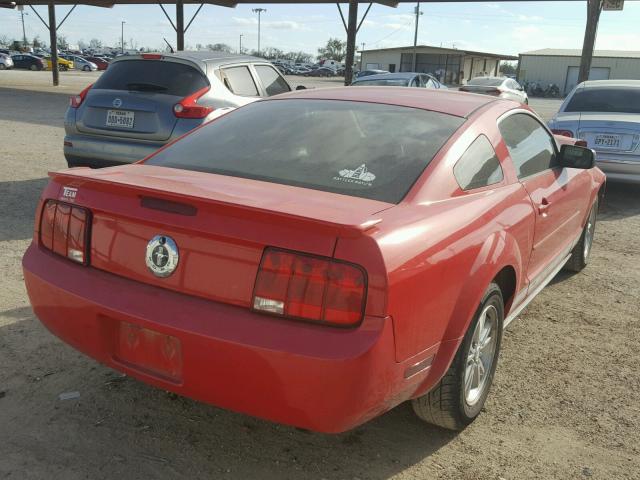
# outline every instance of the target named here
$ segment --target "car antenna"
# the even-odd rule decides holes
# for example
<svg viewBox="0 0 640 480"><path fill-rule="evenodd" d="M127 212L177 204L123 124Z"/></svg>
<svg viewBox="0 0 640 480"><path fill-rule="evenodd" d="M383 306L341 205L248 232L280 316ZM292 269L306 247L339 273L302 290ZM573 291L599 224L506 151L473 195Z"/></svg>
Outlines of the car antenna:
<svg viewBox="0 0 640 480"><path fill-rule="evenodd" d="M175 52L173 48L170 43L166 40L167 39L163 37L163 39L169 48L170 49L170 53L175 53Z"/></svg>

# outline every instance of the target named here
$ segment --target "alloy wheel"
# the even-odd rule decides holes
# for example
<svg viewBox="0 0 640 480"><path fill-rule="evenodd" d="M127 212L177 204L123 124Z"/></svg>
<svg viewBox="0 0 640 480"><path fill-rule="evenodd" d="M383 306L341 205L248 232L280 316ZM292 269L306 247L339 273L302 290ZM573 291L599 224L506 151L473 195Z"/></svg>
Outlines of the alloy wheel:
<svg viewBox="0 0 640 480"><path fill-rule="evenodd" d="M497 330L498 326L498 312L493 303L485 306L478 319L473 335L466 359L464 378L464 396L466 403L470 406L475 405L483 395L486 388L489 383L488 380L491 374L495 353L496 345L498 334Z"/></svg>

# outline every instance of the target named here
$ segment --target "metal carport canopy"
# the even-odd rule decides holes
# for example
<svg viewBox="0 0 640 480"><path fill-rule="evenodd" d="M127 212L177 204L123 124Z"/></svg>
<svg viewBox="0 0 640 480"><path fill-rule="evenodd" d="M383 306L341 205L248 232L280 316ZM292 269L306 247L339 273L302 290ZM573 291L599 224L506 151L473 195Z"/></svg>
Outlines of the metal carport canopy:
<svg viewBox="0 0 640 480"><path fill-rule="evenodd" d="M55 5L73 5L72 11L77 5L84 5L110 8L116 5L160 5L177 34L177 50L184 50L184 34L202 7L206 4L233 8L241 4L337 4L340 9L340 3L330 0L272 0L266 1L254 0L250 1L236 0L177 0L161 2L150 0L29 0L0 0L0 8L14 8L18 5L28 6L39 5L48 5L49 23L45 22L35 10L36 14L49 30L52 62L53 85L59 85L57 46L57 37L56 32L71 12L57 25L55 15ZM356 35L359 28L373 3L381 4L386 6L395 7L400 3L417 3L413 0L378 0L374 2L354 0L349 0L348 22L339 10L347 35L347 46L345 62L345 85L350 84L352 79L356 40ZM598 20L589 13L587 22L583 52L583 62L585 62L585 52L590 66ZM184 23L184 4L199 4L200 6L185 28ZM419 3L481 3L477 0L423 0ZM163 4L176 4L176 23L173 23L162 5ZM589 12L591 12L591 4L598 4L598 17L602 5L601 0L565 0L590 4ZM369 4L362 19L358 22L358 3L365 3ZM491 0L495 2L528 2L534 0ZM559 1L557 0L537 0L541 1ZM592 30L594 35L589 35Z"/></svg>

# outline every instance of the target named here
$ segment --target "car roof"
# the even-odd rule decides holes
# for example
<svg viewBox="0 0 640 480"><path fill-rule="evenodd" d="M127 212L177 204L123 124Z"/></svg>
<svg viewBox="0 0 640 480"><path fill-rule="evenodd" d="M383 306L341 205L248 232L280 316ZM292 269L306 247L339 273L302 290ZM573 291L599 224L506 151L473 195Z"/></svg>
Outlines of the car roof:
<svg viewBox="0 0 640 480"><path fill-rule="evenodd" d="M627 80L620 79L616 80L592 80L583 82L581 85L582 88L607 87L636 87L640 88L640 80Z"/></svg>
<svg viewBox="0 0 640 480"><path fill-rule="evenodd" d="M231 63L252 62L258 62L269 63L269 61L259 57L214 51L179 51L181 52L169 53L162 53L163 56L168 57L172 57L188 59L195 61L205 62L210 65Z"/></svg>
<svg viewBox="0 0 640 480"><path fill-rule="evenodd" d="M423 89L410 89L403 87L371 86L356 87L343 87L299 90L266 99L261 101L269 101L293 99L333 100L375 103L411 107L443 113L465 118L469 116L476 110L492 102L502 101L490 96L474 95L451 90L443 91Z"/></svg>
<svg viewBox="0 0 640 480"><path fill-rule="evenodd" d="M403 72L399 73L385 73L373 75L369 75L358 79L355 81L365 81L381 79L405 79L409 80L420 74L412 72Z"/></svg>

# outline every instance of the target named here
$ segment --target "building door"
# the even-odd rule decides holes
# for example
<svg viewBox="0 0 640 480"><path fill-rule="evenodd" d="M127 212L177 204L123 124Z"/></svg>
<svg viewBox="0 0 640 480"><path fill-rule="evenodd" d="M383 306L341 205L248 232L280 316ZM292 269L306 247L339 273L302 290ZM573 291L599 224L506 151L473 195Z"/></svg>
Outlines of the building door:
<svg viewBox="0 0 640 480"><path fill-rule="evenodd" d="M388 69L390 73L395 73L396 69L396 64L389 64L389 68Z"/></svg>
<svg viewBox="0 0 640 480"><path fill-rule="evenodd" d="M568 68L564 91L564 95L566 95L578 84L579 67L572 66L568 67ZM589 74L589 80L605 80L609 79L610 71L609 67L591 67Z"/></svg>

